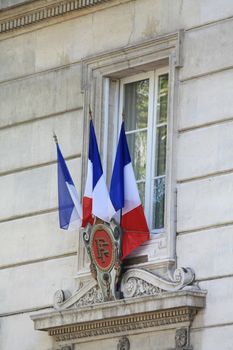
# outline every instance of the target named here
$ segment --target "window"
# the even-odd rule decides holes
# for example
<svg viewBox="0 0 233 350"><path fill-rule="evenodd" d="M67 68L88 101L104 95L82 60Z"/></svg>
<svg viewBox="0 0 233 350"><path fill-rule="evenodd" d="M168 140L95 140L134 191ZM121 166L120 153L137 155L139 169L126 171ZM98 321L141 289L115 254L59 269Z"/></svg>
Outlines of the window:
<svg viewBox="0 0 233 350"><path fill-rule="evenodd" d="M151 233L159 233L164 231L166 174L167 115L168 97L168 72L164 69L159 69L145 74L141 74L128 78L121 79L120 84L120 113L124 110L125 118L125 128L132 161L140 195Z"/></svg>
<svg viewBox="0 0 233 350"><path fill-rule="evenodd" d="M142 246L134 253L134 262L145 268L163 272L175 265L176 259L176 173L175 167L177 126L176 126L178 98L175 87L179 84L179 69L182 65L182 53L183 31L159 37L130 46L121 48L95 56L89 57L82 60L82 88L84 95L84 116L88 115L89 103L92 106L95 128L102 158L102 164L108 180L110 180L122 115L123 108L126 116L125 124L128 142L138 185L151 233L151 239ZM86 177L85 171L86 167L85 161L88 148L88 117L84 120L84 132L82 178ZM83 248L83 255L79 253L78 267L86 273L88 266L84 259L85 253Z"/></svg>

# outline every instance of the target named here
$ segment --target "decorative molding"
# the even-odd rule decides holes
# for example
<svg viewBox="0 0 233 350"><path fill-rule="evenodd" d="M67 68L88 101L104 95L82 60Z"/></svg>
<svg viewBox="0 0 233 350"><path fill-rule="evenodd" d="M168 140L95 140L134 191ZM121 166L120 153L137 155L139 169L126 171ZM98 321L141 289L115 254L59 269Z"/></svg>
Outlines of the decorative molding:
<svg viewBox="0 0 233 350"><path fill-rule="evenodd" d="M100 294L96 292L97 281L93 279L89 279L85 284L80 283L79 289L75 291L73 295L71 296L70 297L70 293L66 293L62 290L57 290L54 295L54 308L57 310L62 310L67 309L74 305L78 306L97 303L102 301Z"/></svg>
<svg viewBox="0 0 233 350"><path fill-rule="evenodd" d="M182 289L188 285L192 284L195 276L193 271L189 268L179 268L174 271L173 277L171 273L170 279L166 279L162 277L151 272L147 271L143 269L131 269L126 272L123 276L121 284L121 289L125 298L129 298L145 295L158 295L163 293L167 291L176 291Z"/></svg>
<svg viewBox="0 0 233 350"><path fill-rule="evenodd" d="M184 290L183 291L167 292L160 295L156 295L137 297L85 306L74 307L66 310L55 310L48 312L31 316L36 330L47 331L58 342L68 341L67 345L75 339L82 339L85 341L94 340L95 337L102 338L108 338L112 335L131 335L140 332L149 332L154 330L177 329L183 327L189 327L196 313L205 306L206 291ZM175 333L174 335L174 343L175 341Z"/></svg>
<svg viewBox="0 0 233 350"><path fill-rule="evenodd" d="M133 277L130 277L127 281L126 285L122 288L124 288L124 296L127 297L127 296L134 297L145 295L156 295L160 294L165 291L156 286L141 279Z"/></svg>
<svg viewBox="0 0 233 350"><path fill-rule="evenodd" d="M139 315L135 315L117 318L107 319L99 321L92 321L76 325L61 327L49 330L49 335L54 337L57 342L70 340L74 339L85 338L114 334L124 332L134 331L140 329L140 330L155 327L174 325L178 323L183 323L185 322L190 323L193 319L197 312L197 310L190 308L181 308L173 310L165 310L161 311L144 313Z"/></svg>
<svg viewBox="0 0 233 350"><path fill-rule="evenodd" d="M169 270L169 277L165 278L143 269L137 269L131 269L126 271L123 275L121 283L121 290L124 298L131 298L143 296L148 296L152 295L157 296L161 296L171 291L178 291L186 288L190 288L199 292L199 288L195 285L191 285L194 280L194 272L189 268L178 268L172 274ZM79 289L74 292L72 296L69 291L57 290L54 296L54 308L57 310L64 310L72 307L76 308L98 304L107 301L104 293L104 289L101 285L101 280L100 283L94 278L90 278L90 279L80 284ZM114 277L116 272L114 271Z"/></svg>
<svg viewBox="0 0 233 350"><path fill-rule="evenodd" d="M28 6L24 6L25 12L18 14L11 15L11 9L8 10L9 13L9 18L0 19L0 33L4 33L34 24L39 22L44 21L73 12L81 10L85 8L91 7L102 3L111 1L113 0L65 0L61 1L56 1L51 5L46 4L46 5L28 11ZM7 10L7 8L4 12L4 14ZM15 11L15 7L13 10Z"/></svg>
<svg viewBox="0 0 233 350"><path fill-rule="evenodd" d="M104 301L103 293L102 293L100 288L97 286L95 286L76 302L74 305L77 308L84 306L96 304L101 303Z"/></svg>
<svg viewBox="0 0 233 350"><path fill-rule="evenodd" d="M182 48L184 37L184 30L179 30L181 31L165 35L164 35L132 45L98 55L90 56L83 59L82 86L83 91L93 88L92 83L99 75L104 76L110 76L118 78L126 75L130 72L139 73L143 71L145 66L148 65L148 70L149 70L166 60L167 65L169 58L174 57L172 64L176 67L182 67L183 61L182 52Z"/></svg>

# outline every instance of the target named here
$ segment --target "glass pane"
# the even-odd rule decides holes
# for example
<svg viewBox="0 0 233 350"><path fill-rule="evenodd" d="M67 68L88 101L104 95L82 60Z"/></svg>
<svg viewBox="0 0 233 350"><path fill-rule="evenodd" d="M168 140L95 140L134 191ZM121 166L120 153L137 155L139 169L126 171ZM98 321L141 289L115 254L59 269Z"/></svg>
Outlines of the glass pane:
<svg viewBox="0 0 233 350"><path fill-rule="evenodd" d="M160 229L164 227L164 217L165 197L165 177L161 177L163 178L159 178L154 181L153 201L153 228L156 229Z"/></svg>
<svg viewBox="0 0 233 350"><path fill-rule="evenodd" d="M127 135L127 140L132 161L132 163L136 179L136 180L140 180L145 178L146 162L147 140L147 132L145 131L140 131L142 132L137 132L130 134Z"/></svg>
<svg viewBox="0 0 233 350"><path fill-rule="evenodd" d="M145 182L139 182L141 183L137 183L139 193L142 205L144 208L145 202Z"/></svg>
<svg viewBox="0 0 233 350"><path fill-rule="evenodd" d="M153 176L158 176L165 175L166 165L166 151L167 131L167 126L157 127L156 138L156 152L155 157L156 155L155 170L155 175Z"/></svg>
<svg viewBox="0 0 233 350"><path fill-rule="evenodd" d="M128 131L135 130L147 127L148 111L148 101L149 83L149 79L143 80L127 84L125 84L124 99L125 124L125 130Z"/></svg>
<svg viewBox="0 0 233 350"><path fill-rule="evenodd" d="M168 92L168 74L164 74L164 75L159 76L158 90L157 109L157 124L166 122L167 120L167 112Z"/></svg>

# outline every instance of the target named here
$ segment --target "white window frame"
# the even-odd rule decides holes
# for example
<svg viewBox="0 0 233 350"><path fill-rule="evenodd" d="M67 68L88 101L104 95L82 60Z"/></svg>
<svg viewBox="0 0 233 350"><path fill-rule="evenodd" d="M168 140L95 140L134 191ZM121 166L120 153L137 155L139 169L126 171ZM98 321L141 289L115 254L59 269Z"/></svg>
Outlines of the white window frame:
<svg viewBox="0 0 233 350"><path fill-rule="evenodd" d="M147 74L155 69L158 73L160 69L168 69L169 79L168 116L167 151L168 156L166 162L167 167L166 182L165 215L165 228L164 232L153 235L151 240L147 242L131 255L137 257L146 256L146 260L138 265L146 268L166 270L176 264L176 174L175 166L177 125L176 127L178 98L177 99L176 87L179 83L178 75L179 69L182 65L182 53L183 31L179 31L171 34L159 37L131 46L122 48L83 59L82 66L82 87L84 95L84 128L82 168L83 190L86 176L85 170L88 146L88 112L90 103L93 110L95 129L100 147L100 150L103 161L103 167L105 174L107 171L107 164L109 161L109 157L115 158L115 154L120 120L119 118L120 110L119 100L120 80L140 73ZM79 248L78 267L78 271L88 271L88 265L86 264L85 251L81 255ZM110 136L115 139L114 146L111 150L108 141L108 135L110 129L114 129ZM80 238L79 244L81 247L82 243ZM118 127L114 128L117 122Z"/></svg>
<svg viewBox="0 0 233 350"><path fill-rule="evenodd" d="M123 104L124 96L123 97L124 89L124 85L130 83L136 82L141 80L148 79L149 81L148 116L147 139L147 158L146 167L145 190L145 205L144 209L148 224L150 228L151 235L151 239L156 239L155 234L165 233L166 229L166 220L164 220L164 227L160 229L151 229L152 225L153 217L152 206L153 208L153 194L152 173L155 168L156 135L156 132L158 125L156 125L157 117L157 109L156 109L158 93L158 88L159 76L165 74L169 74L168 66L163 68L159 68L145 73L141 73L128 77L122 78L120 81L119 106L119 111L118 120L115 122L118 123L118 132L119 132L122 119ZM164 216L166 219L166 194L165 192L165 199ZM167 174L165 174L165 189L167 189L167 178ZM169 128L169 120L167 120L166 124ZM166 172L168 165L166 156Z"/></svg>

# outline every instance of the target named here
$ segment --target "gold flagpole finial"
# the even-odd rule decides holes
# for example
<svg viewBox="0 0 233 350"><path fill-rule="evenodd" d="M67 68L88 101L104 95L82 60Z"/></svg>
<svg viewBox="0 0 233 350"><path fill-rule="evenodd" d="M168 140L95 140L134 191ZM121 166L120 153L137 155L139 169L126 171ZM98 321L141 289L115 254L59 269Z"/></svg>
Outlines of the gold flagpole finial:
<svg viewBox="0 0 233 350"><path fill-rule="evenodd" d="M92 121L92 111L89 103L89 116Z"/></svg>
<svg viewBox="0 0 233 350"><path fill-rule="evenodd" d="M54 131L53 132L53 138L56 144L58 144L58 140L56 135Z"/></svg>

